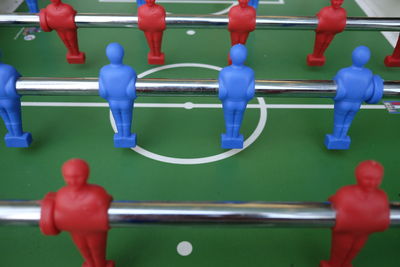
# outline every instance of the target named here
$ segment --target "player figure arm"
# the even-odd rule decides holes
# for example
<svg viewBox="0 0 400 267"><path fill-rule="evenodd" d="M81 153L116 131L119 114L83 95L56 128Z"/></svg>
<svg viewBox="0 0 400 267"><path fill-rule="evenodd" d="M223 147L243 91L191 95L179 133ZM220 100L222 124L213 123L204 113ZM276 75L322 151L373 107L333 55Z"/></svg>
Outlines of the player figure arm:
<svg viewBox="0 0 400 267"><path fill-rule="evenodd" d="M10 97L15 98L19 98L20 96L17 92L16 87L16 83L17 79L21 76L12 76L8 81L5 87L5 91L7 96ZM17 72L16 72L17 74L19 73Z"/></svg>
<svg viewBox="0 0 400 267"><path fill-rule="evenodd" d="M338 101L343 100L346 94L346 90L342 80L340 77L340 71L334 78L334 80L336 84L336 94L334 98L333 99L334 101Z"/></svg>
<svg viewBox="0 0 400 267"><path fill-rule="evenodd" d="M39 15L40 23L40 27L43 31L47 32L51 32L52 30L53 29L49 27L47 20L47 11L44 7L44 9L41 9Z"/></svg>
<svg viewBox="0 0 400 267"><path fill-rule="evenodd" d="M227 98L227 91L224 85L223 79L220 74L219 79L219 86L218 93L219 99L223 101L224 100Z"/></svg>
<svg viewBox="0 0 400 267"><path fill-rule="evenodd" d="M126 92L127 96L128 96L133 100L137 98L136 91L136 73L133 78L130 81L127 87L127 91Z"/></svg>
<svg viewBox="0 0 400 267"><path fill-rule="evenodd" d="M370 85L370 88L368 88L366 95L364 99L368 104L375 104L379 102L383 96L384 86L384 80L378 75L373 75L372 81ZM367 92L369 91L370 89L370 92Z"/></svg>
<svg viewBox="0 0 400 267"><path fill-rule="evenodd" d="M251 81L247 89L246 95L247 97L247 101L249 101L254 97L255 93L255 82L254 73L252 70L252 74Z"/></svg>
<svg viewBox="0 0 400 267"><path fill-rule="evenodd" d="M104 84L102 77L102 75L100 71L99 84L99 94L102 98L107 99L108 95L107 97L107 94Z"/></svg>

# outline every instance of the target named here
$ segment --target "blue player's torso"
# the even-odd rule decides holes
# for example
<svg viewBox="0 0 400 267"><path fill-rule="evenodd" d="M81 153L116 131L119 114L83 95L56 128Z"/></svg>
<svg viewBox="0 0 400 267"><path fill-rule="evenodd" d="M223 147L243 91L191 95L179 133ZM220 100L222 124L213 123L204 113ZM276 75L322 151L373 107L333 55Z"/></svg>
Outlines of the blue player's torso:
<svg viewBox="0 0 400 267"><path fill-rule="evenodd" d="M247 92L248 88L254 79L254 72L250 67L244 66L240 68L232 66L230 66L223 69L220 73L220 79L222 80L225 87L227 91L227 96L226 101L247 101Z"/></svg>
<svg viewBox="0 0 400 267"><path fill-rule="evenodd" d="M100 72L100 79L101 79L108 96L112 99L118 100L122 100L126 99L127 92L127 88L129 84L132 79L136 79L136 74L134 70L129 66L125 65L119 66L114 66L110 64L103 67Z"/></svg>
<svg viewBox="0 0 400 267"><path fill-rule="evenodd" d="M345 87L346 92L344 97L342 101L348 101L364 99L367 89L372 85L373 81L373 74L370 70L366 68L361 68L349 67L343 69L339 72L335 78L335 81Z"/></svg>
<svg viewBox="0 0 400 267"><path fill-rule="evenodd" d="M15 85L14 84L10 85L14 88L6 88L7 84L10 80L10 79L15 78L15 80L20 77L19 73L11 66L6 64L0 63L0 99L8 98L19 98L20 96L16 93L15 89Z"/></svg>

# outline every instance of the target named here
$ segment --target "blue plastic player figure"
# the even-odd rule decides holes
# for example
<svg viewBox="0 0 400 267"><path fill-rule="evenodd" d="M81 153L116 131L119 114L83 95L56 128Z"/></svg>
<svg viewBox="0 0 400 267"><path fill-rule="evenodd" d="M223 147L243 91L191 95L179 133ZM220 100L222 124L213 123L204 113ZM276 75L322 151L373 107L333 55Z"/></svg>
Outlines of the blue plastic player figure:
<svg viewBox="0 0 400 267"><path fill-rule="evenodd" d="M334 78L337 86L337 92L334 98L334 125L333 134L326 135L325 144L328 149L348 149L351 142L350 138L347 134L354 117L359 110L361 105L364 101L370 104L374 104L379 102L383 95L383 81L381 77L377 75L373 75L372 71L363 66L370 60L370 51L368 47L363 46L359 46L352 52L352 59L353 65L349 67L341 69Z"/></svg>
<svg viewBox="0 0 400 267"><path fill-rule="evenodd" d="M8 132L5 136L5 142L8 147L28 147L32 141L32 137L30 133L24 133L22 128L21 109L20 94L19 96L16 90L16 83L17 79L21 76L15 68L9 65L0 62L0 114L5 124L6 128Z"/></svg>
<svg viewBox="0 0 400 267"><path fill-rule="evenodd" d="M249 5L253 7L257 10L259 4L259 0L250 0L248 4Z"/></svg>
<svg viewBox="0 0 400 267"><path fill-rule="evenodd" d="M136 81L136 73L132 67L123 64L124 49L119 43L112 43L107 46L106 54L111 64L105 66L100 70L99 81L99 92L100 96L108 101L117 127L118 132L114 136L114 143L115 147L123 147L128 148L136 146L136 134L131 134L132 114L134 101L136 98L136 89L135 85Z"/></svg>
<svg viewBox="0 0 400 267"><path fill-rule="evenodd" d="M248 102L254 97L255 91L255 84L254 71L250 68L244 65L247 55L247 50L245 46L241 44L233 45L230 51L230 57L233 64L222 69L219 75L219 98L223 104L224 116L226 128L226 133L221 135L221 147L226 149L243 148L243 136L239 133L245 110Z"/></svg>
<svg viewBox="0 0 400 267"><path fill-rule="evenodd" d="M39 13L38 0L25 0L27 5L29 9L29 12L32 13Z"/></svg>
<svg viewBox="0 0 400 267"><path fill-rule="evenodd" d="M145 0L136 0L137 5L137 9L138 8L146 3Z"/></svg>

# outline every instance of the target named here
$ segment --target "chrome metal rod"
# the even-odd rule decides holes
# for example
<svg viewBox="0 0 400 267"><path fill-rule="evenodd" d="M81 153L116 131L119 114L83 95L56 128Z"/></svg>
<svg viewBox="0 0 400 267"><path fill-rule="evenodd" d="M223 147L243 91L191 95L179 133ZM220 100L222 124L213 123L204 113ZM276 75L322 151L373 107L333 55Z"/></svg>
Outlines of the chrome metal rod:
<svg viewBox="0 0 400 267"><path fill-rule="evenodd" d="M148 225L174 225L178 226L193 225L231 226L266 227L298 227L323 228L332 227L335 222L335 212L331 207L329 202L319 203L315 202L281 203L255 202L224 202L220 203L208 202L199 203L189 202L185 203L161 202L113 202L108 212L110 223L112 227L130 227ZM10 225L33 226L37 226L40 218L40 201L0 201L0 225ZM400 227L400 203L391 203L391 227Z"/></svg>
<svg viewBox="0 0 400 267"><path fill-rule="evenodd" d="M75 20L78 27L103 28L137 28L138 24L138 20L137 16L126 14L98 14L94 13L90 14L81 13L76 15ZM286 16L258 16L256 20L256 29L277 29L300 30L310 30L316 28L318 21L316 17ZM177 15L167 15L166 22L169 28L226 28L228 24L228 17L225 15ZM400 18L368 17L349 17L347 20L346 30L369 31L400 31ZM10 14L0 14L0 27L39 26L39 16L36 14L16 13Z"/></svg>
<svg viewBox="0 0 400 267"><path fill-rule="evenodd" d="M18 93L22 95L46 95L53 96L98 95L98 78L31 78L23 77L18 80L16 85ZM336 93L336 86L333 81L323 80L256 80L256 96L295 97L319 98L328 97L333 97ZM167 79L138 79L136 84L137 94L143 96L215 96L218 92L218 84L217 80L189 80ZM400 81L385 81L384 98L396 97L400 97Z"/></svg>

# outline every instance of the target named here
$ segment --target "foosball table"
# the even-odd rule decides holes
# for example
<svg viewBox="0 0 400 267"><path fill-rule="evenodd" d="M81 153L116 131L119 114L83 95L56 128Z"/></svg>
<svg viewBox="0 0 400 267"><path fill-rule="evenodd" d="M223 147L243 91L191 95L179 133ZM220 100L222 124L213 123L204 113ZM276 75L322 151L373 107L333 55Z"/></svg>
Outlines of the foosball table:
<svg viewBox="0 0 400 267"><path fill-rule="evenodd" d="M244 64L255 71L254 98L248 102L240 132L243 136L242 147L221 147L221 135L225 130L223 107L218 97L221 91L221 70L237 59L228 56L231 46L228 12L237 5L237 1L191 0L158 0L166 12L166 27L162 39L163 62L158 58L150 63L148 44L139 24L137 3L125 0L64 0L77 11L74 22L78 29L77 42L82 56L69 58L63 43L55 32L47 33L41 16L30 12L24 3L14 13L0 14L0 38L1 62L14 67L22 76L15 81L15 89L21 97L23 130L32 134L33 141L25 140L28 147L7 146L7 140L0 142L0 246L1 266L82 266L83 259L66 232L54 238L42 235L39 227L49 191L56 192L68 182L68 173L60 168L70 158L83 158L90 166L90 183L101 185L113 199L108 210L109 227L106 258L114 260L116 266L248 266L300 267L305 266L350 267L319 262L330 258L331 227L338 227L337 198L329 198L342 187L356 183L354 171L359 162L375 160L384 166L384 178L380 187L391 203L386 212L385 225L369 238L353 262L353 266L398 266L400 245L399 164L396 154L397 132L400 128L400 69L395 60L388 62L387 56L400 59L396 32L390 43L379 31L400 32L400 18L369 18L360 7L360 0L342 3L347 12L346 29L324 45L324 62L310 63L310 56L313 52L318 20L314 15L331 1L259 0L254 29L246 40L247 58ZM355 64L353 49L360 46L369 47L370 58L365 67L381 78L376 81L372 96L366 98L348 130L352 145L348 149L330 147L326 134L335 134L334 116L340 85L338 71ZM102 87L99 77L100 68L110 64L110 54L105 52L110 43L119 43L125 52L123 64L132 67L137 74L132 129L136 135L135 146L115 147L119 126L110 110L111 104L99 96ZM11 130L0 123L0 136L6 136ZM38 0L38 6L43 9L51 2L47 0ZM4 85L0 76L0 102ZM368 175L356 171L357 179ZM371 203L367 197L359 205ZM88 267L104 267L95 265L83 264Z"/></svg>

